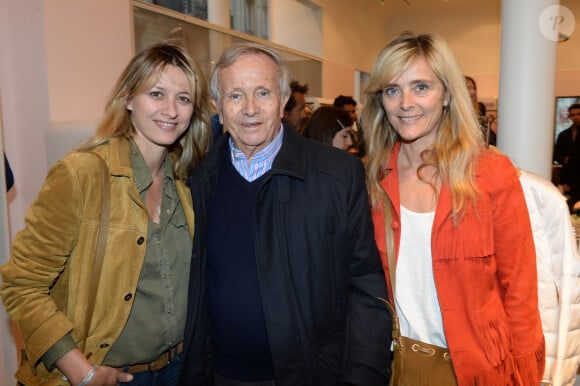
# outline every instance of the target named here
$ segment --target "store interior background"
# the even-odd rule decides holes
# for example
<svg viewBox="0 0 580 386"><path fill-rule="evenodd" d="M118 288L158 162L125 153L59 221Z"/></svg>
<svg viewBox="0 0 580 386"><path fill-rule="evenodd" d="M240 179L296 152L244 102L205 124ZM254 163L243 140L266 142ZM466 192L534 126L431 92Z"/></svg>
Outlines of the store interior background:
<svg viewBox="0 0 580 386"><path fill-rule="evenodd" d="M8 259L10 241L24 225L24 214L39 190L50 166L73 145L93 131L102 113L107 96L122 69L134 53L137 38L133 22L134 10L150 6L135 0L0 0L0 143L6 151L16 178L15 188L6 196L3 187L3 169L0 173L0 265ZM499 92L502 0L385 0L383 6L379 0L269 0L270 38L272 42L320 63L322 68L320 82L314 85L310 95L330 100L339 94L361 96L360 74L369 73L377 54L385 43L402 31L439 33L447 40L466 74L476 78L479 98L492 104L497 101ZM580 25L567 41L557 43L554 96L580 95ZM14 384L12 376L15 370L17 339L2 307L0 334L0 385ZM580 0L562 0L550 2L566 6L576 17L576 23L580 24ZM201 21L202 26L228 33L228 27ZM522 94L535 92L534 83L521 90ZM160 10L164 14L187 21L187 17ZM528 6L528 0L504 0L520 3L522 8ZM553 133L553 125L544 128Z"/></svg>

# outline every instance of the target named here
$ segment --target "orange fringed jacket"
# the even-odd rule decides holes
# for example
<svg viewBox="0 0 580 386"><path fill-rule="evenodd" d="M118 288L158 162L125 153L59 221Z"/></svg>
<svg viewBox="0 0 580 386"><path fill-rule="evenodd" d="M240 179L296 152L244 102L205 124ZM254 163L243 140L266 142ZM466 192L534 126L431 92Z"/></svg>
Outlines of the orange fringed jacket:
<svg viewBox="0 0 580 386"><path fill-rule="evenodd" d="M442 187L437 206L431 235L434 278L441 310L445 334L459 386L474 385L539 385L544 370L545 350L537 298L537 277L534 245L526 204L516 171L508 158L485 150L480 156L476 170L476 181L481 193L475 208L469 206L458 225L453 224L450 192L446 186ZM389 162L390 173L380 182L392 201L392 226L397 256L400 239L400 201L396 161L399 150L397 145ZM384 218L382 210L373 209L376 242L381 255L388 288L391 289L386 255Z"/></svg>

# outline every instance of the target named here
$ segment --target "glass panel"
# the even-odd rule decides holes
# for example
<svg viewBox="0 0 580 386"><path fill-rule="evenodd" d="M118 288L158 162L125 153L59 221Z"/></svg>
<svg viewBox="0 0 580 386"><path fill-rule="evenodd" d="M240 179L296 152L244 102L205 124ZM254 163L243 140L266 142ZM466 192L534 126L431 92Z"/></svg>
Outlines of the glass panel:
<svg viewBox="0 0 580 386"><path fill-rule="evenodd" d="M207 0L143 0L144 2L153 4L161 6L171 10L175 11L204 20L208 21L207 10Z"/></svg>
<svg viewBox="0 0 580 386"><path fill-rule="evenodd" d="M165 41L169 41L186 47L197 62L207 77L210 73L213 65L224 48L239 42L248 42L249 40L238 36L234 33L230 34L213 30L205 26L195 24L195 19L186 22L183 17L179 18L166 15L147 8L147 5L140 5L135 1L134 13L135 49L139 51L154 44ZM291 78L297 80L301 83L308 83L310 96L322 95L321 75L322 67L321 62L283 49L291 74Z"/></svg>
<svg viewBox="0 0 580 386"><path fill-rule="evenodd" d="M245 33L267 40L269 39L269 23L268 0L230 0L231 28L238 31Z"/></svg>
<svg viewBox="0 0 580 386"><path fill-rule="evenodd" d="M192 0L190 5L191 15L194 17L204 20L208 21L208 11L207 0Z"/></svg>

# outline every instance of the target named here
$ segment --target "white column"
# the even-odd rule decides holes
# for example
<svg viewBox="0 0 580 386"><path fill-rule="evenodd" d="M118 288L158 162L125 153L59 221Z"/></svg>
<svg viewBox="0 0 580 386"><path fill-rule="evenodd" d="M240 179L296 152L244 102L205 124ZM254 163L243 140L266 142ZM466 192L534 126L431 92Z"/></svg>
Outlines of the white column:
<svg viewBox="0 0 580 386"><path fill-rule="evenodd" d="M230 4L229 0L213 0L207 1L208 13L208 22L219 25L226 28L230 28Z"/></svg>
<svg viewBox="0 0 580 386"><path fill-rule="evenodd" d="M552 35L546 33L545 27L549 23L549 28L558 30L558 0L502 0L500 78L498 108L498 132L497 143L500 150L512 158L518 166L548 179L551 179L551 171L554 136L554 110L557 32Z"/></svg>

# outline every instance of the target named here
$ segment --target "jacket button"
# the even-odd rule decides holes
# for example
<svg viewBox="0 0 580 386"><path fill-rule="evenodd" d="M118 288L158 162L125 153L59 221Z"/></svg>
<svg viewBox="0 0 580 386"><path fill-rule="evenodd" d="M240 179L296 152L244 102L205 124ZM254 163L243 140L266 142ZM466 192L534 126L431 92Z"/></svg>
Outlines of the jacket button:
<svg viewBox="0 0 580 386"><path fill-rule="evenodd" d="M124 300L127 301L131 300L132 296L132 294L128 293L130 294L126 294L124 297Z"/></svg>
<svg viewBox="0 0 580 386"><path fill-rule="evenodd" d="M104 348L109 347L109 344L107 343L101 343L99 346L100 348Z"/></svg>
<svg viewBox="0 0 580 386"><path fill-rule="evenodd" d="M138 245L142 245L143 244L145 240L144 237L140 236L142 237L140 237L137 239L137 243Z"/></svg>

